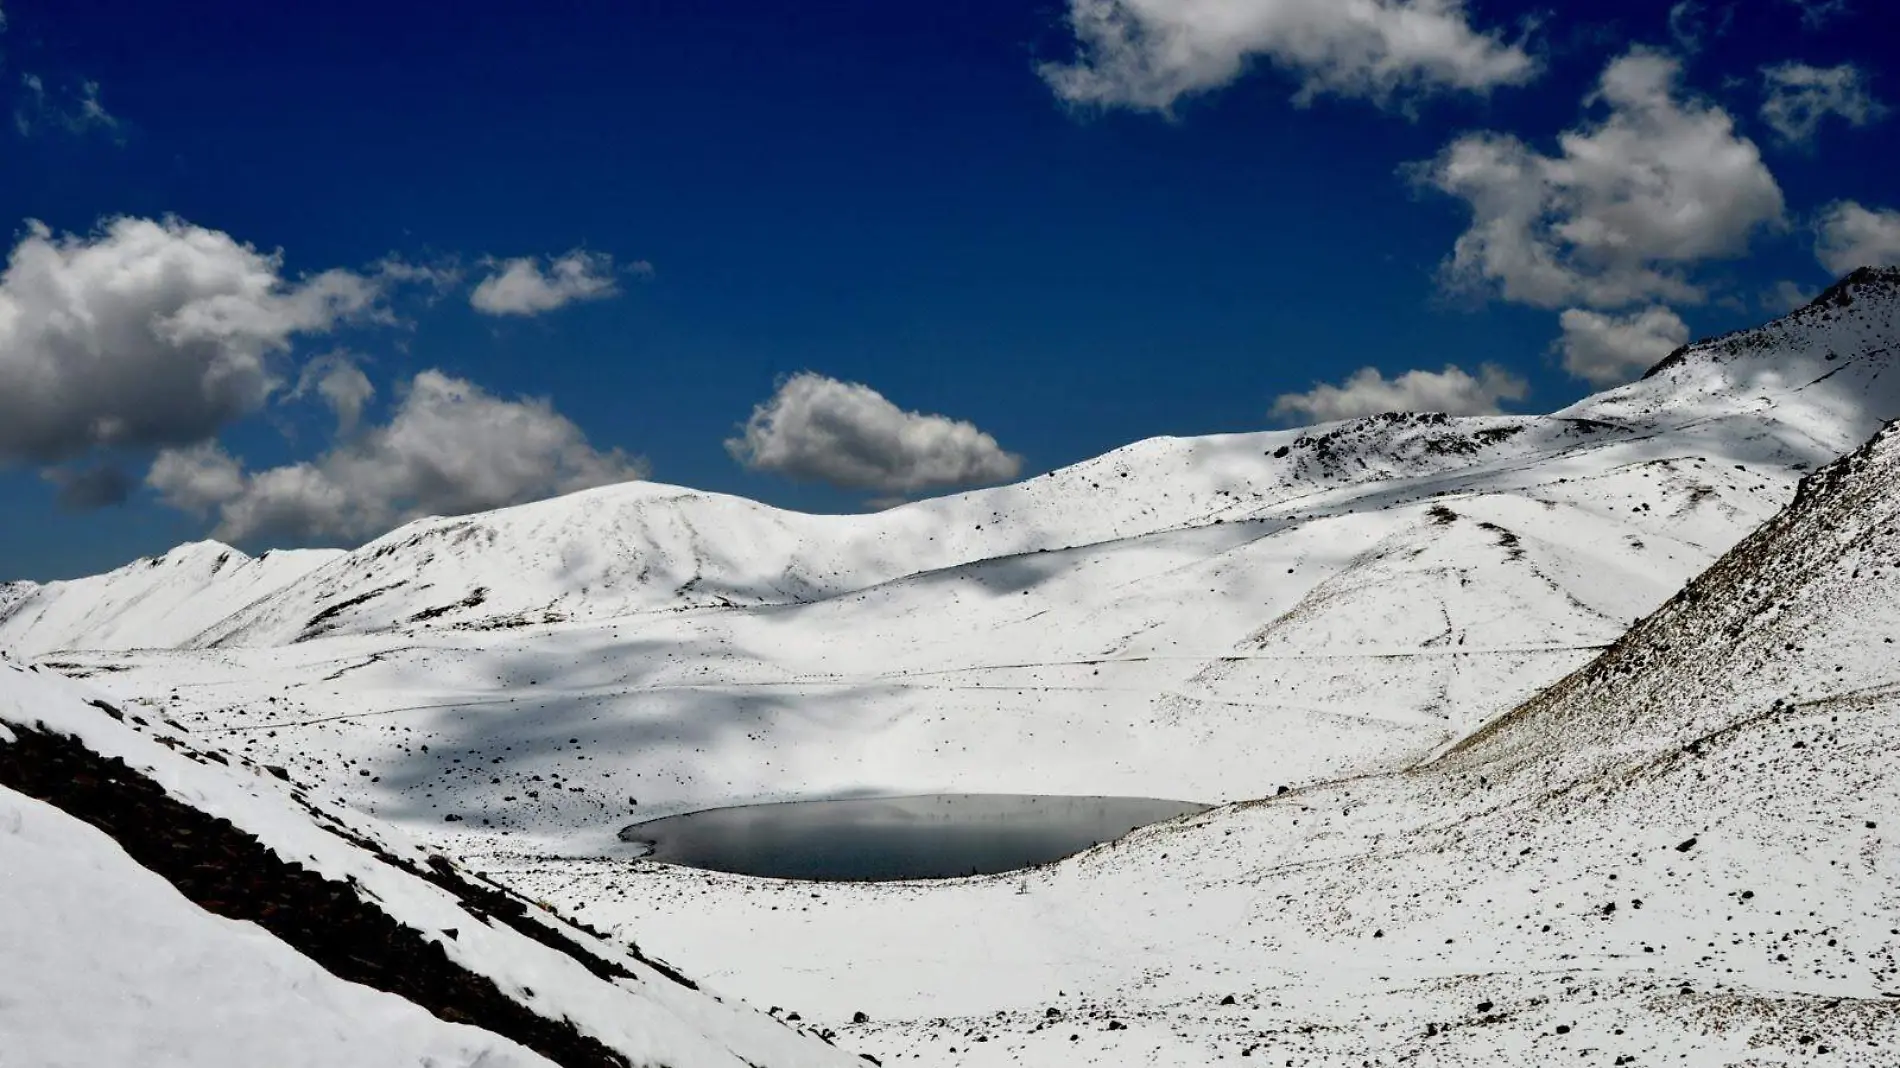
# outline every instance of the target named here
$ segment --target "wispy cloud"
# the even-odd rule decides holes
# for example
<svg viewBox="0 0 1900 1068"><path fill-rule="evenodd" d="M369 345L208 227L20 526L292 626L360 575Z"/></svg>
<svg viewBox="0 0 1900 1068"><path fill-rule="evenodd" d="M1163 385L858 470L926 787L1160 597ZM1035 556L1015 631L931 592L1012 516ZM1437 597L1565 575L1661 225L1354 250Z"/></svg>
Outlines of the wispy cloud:
<svg viewBox="0 0 1900 1068"><path fill-rule="evenodd" d="M469 382L434 370L419 373L402 391L402 401L387 423L362 429L312 460L252 472L220 446L210 442L160 453L145 480L171 506L195 513L216 513L216 537L238 540L265 537L359 541L421 516L466 514L644 477L646 464L616 449L595 449L581 430L543 399L500 398Z"/></svg>
<svg viewBox="0 0 1900 1068"><path fill-rule="evenodd" d="M118 140L122 135L122 122L105 108L98 81L83 80L62 91L49 90L43 78L33 73L22 73L20 80L20 93L14 108L15 129L24 137L48 130L55 130L76 136L101 133Z"/></svg>
<svg viewBox="0 0 1900 1068"><path fill-rule="evenodd" d="M1320 383L1307 392L1284 394L1275 400L1270 415L1279 420L1324 422L1392 412L1437 412L1454 415L1498 414L1504 401L1522 400L1530 390L1526 380L1493 364L1483 364L1476 375L1450 364L1441 371L1410 370L1389 379L1373 367L1360 368L1339 385Z"/></svg>
<svg viewBox="0 0 1900 1068"><path fill-rule="evenodd" d="M1678 48L1687 53L1697 53L1712 40L1725 36L1732 27L1735 11L1735 2L1725 3L1712 14L1708 5L1700 0L1681 0L1668 10L1668 29Z"/></svg>
<svg viewBox="0 0 1900 1068"><path fill-rule="evenodd" d="M1118 0L1069 0L1067 20L1078 46L1072 62L1044 64L1040 73L1061 99L1077 105L1121 106L1166 112L1184 97L1222 87L1238 78L1256 61L1272 64L1300 80L1297 100L1303 103L1326 94L1400 104L1437 91L1483 92L1532 80L1539 66L1525 48L1474 26L1461 0Z"/></svg>
<svg viewBox="0 0 1900 1068"><path fill-rule="evenodd" d="M1838 116L1851 125L1861 128L1884 117L1888 109L1871 95L1866 74L1852 63L1823 68L1796 62L1787 62L1763 68L1764 99L1759 114L1783 143L1805 147L1812 144L1821 122L1830 115Z"/></svg>
<svg viewBox="0 0 1900 1068"><path fill-rule="evenodd" d="M1689 328L1676 313L1665 307L1651 307L1623 317L1581 309L1566 309L1559 318L1563 336L1556 345L1567 373L1602 388L1627 382L1654 365L1689 340Z"/></svg>
<svg viewBox="0 0 1900 1068"><path fill-rule="evenodd" d="M1868 208L1855 201L1838 201L1823 210L1816 223L1816 256L1823 266L1838 275L1863 266L1900 266L1900 210Z"/></svg>
<svg viewBox="0 0 1900 1068"><path fill-rule="evenodd" d="M1784 2L1799 9L1804 26L1810 29L1818 29L1837 19L1850 14L1853 9L1849 0L1784 0Z"/></svg>

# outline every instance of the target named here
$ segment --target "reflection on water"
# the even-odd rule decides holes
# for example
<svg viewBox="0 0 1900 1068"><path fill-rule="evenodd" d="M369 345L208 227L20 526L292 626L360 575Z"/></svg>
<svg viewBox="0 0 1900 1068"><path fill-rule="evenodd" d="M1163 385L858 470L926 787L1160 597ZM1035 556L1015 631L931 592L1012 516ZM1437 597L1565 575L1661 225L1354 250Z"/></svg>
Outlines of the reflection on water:
<svg viewBox="0 0 1900 1068"><path fill-rule="evenodd" d="M646 846L651 859L697 868L784 879L871 881L942 878L1011 871L1060 859L1149 824L1208 809L1205 805L1157 799L1018 795L939 794L908 797L779 803L707 810L639 823L621 830L620 839Z"/></svg>

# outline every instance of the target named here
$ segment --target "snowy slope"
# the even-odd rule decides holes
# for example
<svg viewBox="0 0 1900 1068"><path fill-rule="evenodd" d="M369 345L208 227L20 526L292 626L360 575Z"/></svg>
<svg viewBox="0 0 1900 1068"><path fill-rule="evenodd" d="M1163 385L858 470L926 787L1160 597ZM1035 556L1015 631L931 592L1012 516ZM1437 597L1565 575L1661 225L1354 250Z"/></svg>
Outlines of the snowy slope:
<svg viewBox="0 0 1900 1068"><path fill-rule="evenodd" d="M1399 773L1340 781L1175 821L1028 875L892 886L782 884L632 863L580 865L522 853L496 866L514 883L556 901L587 901L595 921L660 917L661 947L741 996L788 1005L881 1055L926 1065L1204 1064L1241 1055L1300 1065L1799 1064L1890 1065L1900 1042L1900 572L1900 428L1807 480L1793 505L1590 664L1433 762Z"/></svg>
<svg viewBox="0 0 1900 1068"><path fill-rule="evenodd" d="M1791 456L1815 450L1839 452L1843 437L1857 444L1900 412L1900 268L1862 268L1843 278L1806 306L1767 325L1686 346L1652 369L1643 380L1589 398L1559 414L1634 422L1652 419L1680 425L1726 420L1741 424L1765 417L1775 425Z"/></svg>
<svg viewBox="0 0 1900 1068"><path fill-rule="evenodd" d="M1307 518L1226 523L937 570L807 604L654 613L593 624L339 636L282 646L60 657L108 671L115 690L159 703L182 722L224 732L258 760L290 766L328 797L431 833L491 827L562 839L590 829L609 839L614 818L747 800L919 790L1120 794L1217 801L1406 763L1437 749L1587 660L1786 499L1786 476L1698 459L1595 452L1515 475L1531 484L1499 491L1492 476L1463 473L1416 500L1377 506L1311 504Z"/></svg>
<svg viewBox="0 0 1900 1068"><path fill-rule="evenodd" d="M949 567L1239 521L1295 522L1345 511L1370 511L1452 490L1514 490L1567 474L1600 473L1632 460L1691 455L1787 471L1831 461L1900 411L1900 381L1889 374L1900 325L1900 272L1866 270L1844 280L1810 306L1763 328L1688 347L1643 381L1586 400L1552 417L1380 417L1298 431L1146 441L1020 484L933 500L870 515L816 516L782 512L746 500L650 483L630 483L470 517L419 520L349 554L274 554L256 562L209 542L103 576L34 591L0 618L0 639L34 652L195 645L279 645L320 636L404 629L513 627L561 620L598 621L661 608L806 603ZM191 610L172 620L139 608L188 603Z"/></svg>
<svg viewBox="0 0 1900 1068"><path fill-rule="evenodd" d="M343 554L334 550L276 551L254 558L223 544L209 541L180 546L159 557L141 560L103 575L41 585L19 583L0 588L0 648L30 655L70 647L127 648L179 646L250 603L276 593Z"/></svg>
<svg viewBox="0 0 1900 1068"><path fill-rule="evenodd" d="M6 903L0 919L0 1064L339 1065L535 1065L551 1063L495 1033L445 1021L390 993L408 973L450 970L474 978L446 983L453 992L492 983L503 1003L546 1032L536 1049L558 1046L558 1031L571 1025L601 1056L579 1058L555 1048L556 1062L728 1066L862 1063L750 1010L718 1003L623 948L585 935L530 907L509 921L501 895L473 893L445 867L430 880L426 851L392 833L300 801L301 792L265 767L225 757L173 725L121 710L56 676L0 660L0 860ZM220 917L257 904L244 899L206 911L126 854L148 846L193 855L179 869L194 878L250 880L244 895L273 895L302 882L335 888L306 903L293 900L257 914L273 933L297 929L299 907L327 909L307 948L343 946L337 961L373 969L389 962L356 960L392 944L395 964L381 990L344 981L258 927ZM176 842L150 843L126 836L162 802L204 823ZM23 793L37 788L119 839ZM431 1008L503 1031L498 1015ZM389 928L383 939L351 946L352 930ZM259 849L253 863L233 863L219 849ZM90 772L48 768L47 761L80 761ZM215 846L218 820L233 828L230 842ZM113 803L115 788L138 795L131 805ZM169 818L140 834L173 834ZM22 765L8 751L26 747L34 756Z"/></svg>
<svg viewBox="0 0 1900 1068"><path fill-rule="evenodd" d="M403 822L417 833L609 840L614 819L741 801L918 790L1124 794L1215 801L1403 766L1444 747L1583 664L1787 502L1798 474L1849 449L1897 405L1887 376L1897 308L1892 273L1854 277L1809 309L1756 332L1689 348L1652 377L1547 418L1380 417L1287 433L1146 442L1021 485L856 517L811 517L659 486L618 487L460 520L422 522L336 560L206 632L204 650L60 658L111 672L115 690L161 703L180 721L225 730L256 759L292 766L330 799ZM691 606L676 564L689 557L733 600L773 602ZM676 553L657 519L704 508L726 518L694 526L698 555ZM575 621L509 627L530 604ZM560 560L565 546L592 546L597 570Z"/></svg>
<svg viewBox="0 0 1900 1068"><path fill-rule="evenodd" d="M684 605L774 604L822 599L898 578L989 559L1115 541L1215 523L1375 507L1437 491L1446 476L1477 475L1509 489L1524 466L1544 467L1605 449L1643 453L1645 446L1785 469L1827 463L1900 413L1900 379L1890 373L1900 334L1900 272L1868 270L1846 278L1808 307L1765 327L1686 348L1642 382L1592 398L1550 418L1383 417L1303 431L1146 441L1021 484L933 500L866 516L810 516L781 512L742 500L646 483L625 484L476 517L422 521L392 533L205 636L227 644L278 644L318 634L361 632L421 623L489 626L560 619L595 620Z"/></svg>
<svg viewBox="0 0 1900 1068"><path fill-rule="evenodd" d="M1355 432L1350 460L1328 451L1337 437L1296 431L1190 439L1153 439L1017 485L932 500L869 515L818 516L784 512L741 499L648 483L629 483L471 517L425 520L399 529L209 631L195 644L278 645L325 635L455 626L489 628L569 620L589 621L680 607L785 604L820 600L903 577L985 560L1119 540L1245 518L1334 490L1520 456L1594 437L1574 422L1531 426L1518 418L1451 423L1408 419L1368 424Z"/></svg>
<svg viewBox="0 0 1900 1068"><path fill-rule="evenodd" d="M1879 537L1865 507L1824 509L1811 489L1770 551L1748 541L1749 591L1785 570L1814 592L1773 641L1738 661L1726 630L1669 629L1647 674L1618 646L1607 670L1651 681L1608 702L1584 702L1576 677L1496 727L1485 726L1597 657L1658 607L1793 499L1796 477L1850 450L1899 411L1900 273L1862 272L1777 324L1684 349L1647 378L1547 417L1381 417L1283 433L1149 441L1023 484L861 516L813 517L669 487L634 485L396 531L220 618L191 606L192 634L18 627L5 640L94 672L119 695L303 782L313 802L371 814L600 923L608 919L756 1003L788 1005L874 1049L932 1063L1199 1064L1247 1050L1338 1063L1787 1063L1822 1045L1854 1064L1894 1037L1893 851L1892 711L1882 694L1890 567L1842 578L1787 546ZM1135 794L1211 801L1269 796L1291 794L1172 825L1029 878L920 887L791 887L660 869L614 858L613 830L637 817L742 800L924 790ZM1824 725L1806 702L1847 684L1877 699ZM1685 723L1724 761L1667 757ZM114 580L58 610L94 621Z"/></svg>
<svg viewBox="0 0 1900 1068"><path fill-rule="evenodd" d="M0 787L0 856L6 861L6 908L0 911L0 940L9 966L0 971L0 1062L11 1065L130 1064L184 1068L357 1065L549 1065L526 1048L470 1026L445 1023L398 997L338 980L282 943L195 907L164 880L133 863L105 833L37 800Z"/></svg>

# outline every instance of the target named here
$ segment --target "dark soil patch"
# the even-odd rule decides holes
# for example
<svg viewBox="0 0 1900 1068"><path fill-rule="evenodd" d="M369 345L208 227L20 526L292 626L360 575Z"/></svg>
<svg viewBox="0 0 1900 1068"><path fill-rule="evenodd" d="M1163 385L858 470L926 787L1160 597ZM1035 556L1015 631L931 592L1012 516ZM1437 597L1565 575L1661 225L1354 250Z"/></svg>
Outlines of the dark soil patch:
<svg viewBox="0 0 1900 1068"><path fill-rule="evenodd" d="M303 633L295 640L299 642L319 636L328 628L324 625L348 609L361 605L376 597L407 584L407 580L400 580L394 583L374 589L331 605L321 610L306 623Z"/></svg>
<svg viewBox="0 0 1900 1068"><path fill-rule="evenodd" d="M485 602L488 592L487 587L478 587L461 600L450 604L424 609L411 616L409 622L414 623L432 620L457 610L477 607Z"/></svg>

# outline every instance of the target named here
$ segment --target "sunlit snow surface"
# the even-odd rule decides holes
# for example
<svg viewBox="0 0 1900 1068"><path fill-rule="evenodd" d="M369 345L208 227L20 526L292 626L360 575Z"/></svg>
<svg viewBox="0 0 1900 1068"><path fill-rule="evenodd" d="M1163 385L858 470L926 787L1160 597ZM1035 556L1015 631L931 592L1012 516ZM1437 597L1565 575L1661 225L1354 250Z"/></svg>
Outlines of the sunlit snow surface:
<svg viewBox="0 0 1900 1068"><path fill-rule="evenodd" d="M527 1068L551 1063L521 1046L474 1027L443 1022L402 998L340 980L258 927L210 915L131 859L108 835L56 808L0 785L0 1066L26 1068L70 1065L253 1068L257 1066L413 1066L417 1068ZM567 935L628 975L606 982L575 959L466 909L456 898L323 827L339 817L379 851L416 862L423 847L372 820L294 804L291 786L258 765L187 760L186 752L203 739L131 707L116 717L99 707L96 692L0 657L0 746L16 743L23 729L77 737L94 753L119 758L178 800L236 825L286 861L355 887L358 895L439 947L451 959L552 1020L563 1019L637 1063L732 1068L750 1065L831 1068L861 1062L747 1009L683 987L615 946L567 928Z"/></svg>
<svg viewBox="0 0 1900 1068"><path fill-rule="evenodd" d="M62 586L0 593L0 642L156 707L257 761L284 765L319 798L379 815L542 898L635 937L727 993L801 1012L890 1064L1201 1064L1251 1051L1277 1064L1809 1063L1887 1064L1896 1029L1893 731L1893 570L1846 550L1893 553L1878 493L1755 552L1756 588L1782 590L1738 624L1765 644L1680 621L1651 635L1616 683L1557 690L1500 726L1458 743L1593 658L1791 500L1797 478L1853 449L1900 410L1894 280L1874 276L1768 328L1694 348L1651 377L1546 417L1372 419L1299 431L1145 442L1021 484L854 517L810 517L672 487L631 484L465 519L422 521L240 598L194 569L171 596L186 608L131 635L97 621L161 594L138 568ZM1149 831L1026 878L820 889L669 870L618 855L613 830L641 818L736 802L928 790L1271 799ZM1782 564L1791 545L1833 548Z"/></svg>

